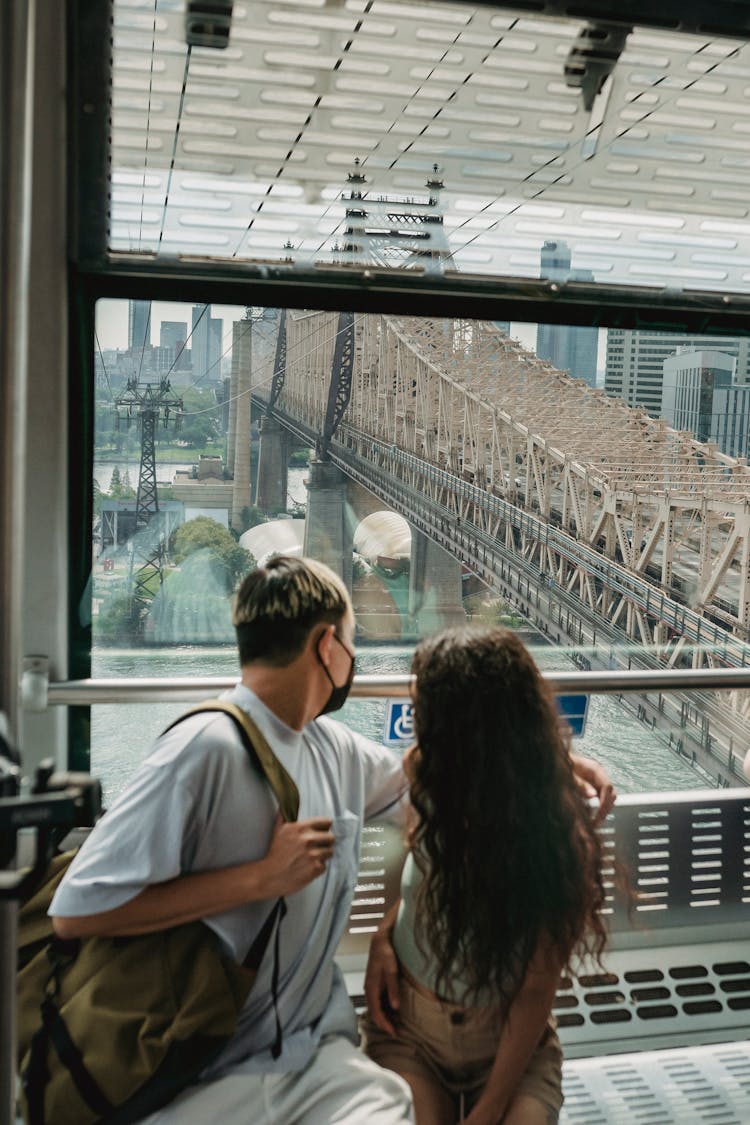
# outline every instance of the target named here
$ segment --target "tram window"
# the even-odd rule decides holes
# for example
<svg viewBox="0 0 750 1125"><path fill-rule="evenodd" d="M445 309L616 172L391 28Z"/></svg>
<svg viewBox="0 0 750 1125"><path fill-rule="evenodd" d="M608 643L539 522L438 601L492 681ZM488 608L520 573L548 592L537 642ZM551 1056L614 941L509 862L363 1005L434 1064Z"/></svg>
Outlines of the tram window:
<svg viewBox="0 0 750 1125"><path fill-rule="evenodd" d="M113 0L112 69L87 85L86 108L109 104L74 128L82 169L109 167L108 205L79 226L80 254L106 286L113 254L132 277L170 278L179 299L181 270L205 278L205 296L233 299L246 268L255 300L268 301L267 281L310 294L334 278L340 295L350 284L365 308L399 308L394 315L101 299L97 311L92 620L94 674L158 674L158 652L166 672L234 671L230 593L246 567L276 549L305 549L338 559L354 592L364 652L384 648L385 670L403 670L415 635L447 622L490 618L525 630L547 667L627 668L744 666L750 658L750 571L745 510L750 432L750 346L745 336L717 334L722 323L738 325L747 281L746 173L736 153L747 94L743 67L748 45L686 22L679 33L607 24L606 74L581 62L585 19L454 2L345 3L334 20L306 0L234 5L228 41L188 45L181 0L155 0L153 18L144 19L137 0ZM741 698L700 697L627 696L628 722L655 741L686 777L661 777L650 747L637 770L613 766L600 742L609 726L620 738L622 706L595 697L585 741L627 790L700 785L692 760L722 782L740 776L735 759L750 739ZM496 315L534 316L575 299L588 326L487 320L413 318L433 295L442 313L454 293L476 317L499 297ZM715 310L711 336L648 328L667 288L670 308ZM310 518L323 480L341 492L336 531ZM79 57L111 29L96 4L81 17ZM620 323L621 308L645 315L644 328L592 328L593 321ZM101 772L97 748L107 717L93 710L92 764ZM83 175L77 207L84 212L98 176ZM619 716L598 724L597 714L612 705Z"/></svg>
<svg viewBox="0 0 750 1125"><path fill-rule="evenodd" d="M96 333L92 627L94 676L234 675L237 671L231 612L232 593L246 571L275 552L314 553L343 570L357 610L362 671L407 672L415 638L447 624L497 621L522 632L548 670L689 667L746 660L740 561L729 556L733 530L725 512L727 497L748 487L743 461L611 392L609 338L623 333L556 327L558 342L589 340L588 367L562 371L543 352L544 330L533 325L106 299L98 303ZM731 775L740 716L704 695L698 707L675 695L593 697L581 749L604 761L625 791L697 787L706 783L713 760ZM113 793L120 788L155 734L179 711L179 704L94 708L92 720L92 765ZM687 371L724 401L727 370L748 361L747 340L726 338L727 353L699 348L677 354ZM384 703L352 702L347 717L374 738L382 734ZM708 605L701 605L697 586L702 550L725 563ZM686 343L673 337L658 342L664 359ZM637 351L638 334L631 332L622 346ZM339 489L340 507L331 515L331 490ZM674 501L670 519L664 516L664 496Z"/></svg>

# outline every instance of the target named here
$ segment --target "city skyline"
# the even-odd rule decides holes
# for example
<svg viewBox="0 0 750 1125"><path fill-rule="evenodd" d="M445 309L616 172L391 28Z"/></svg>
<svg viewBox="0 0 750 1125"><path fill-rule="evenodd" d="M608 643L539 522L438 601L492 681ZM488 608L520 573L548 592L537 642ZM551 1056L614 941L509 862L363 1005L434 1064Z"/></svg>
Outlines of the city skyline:
<svg viewBox="0 0 750 1125"><path fill-rule="evenodd" d="M102 350L125 350L128 346L128 299L102 299L97 304L96 322L98 345ZM153 301L152 306L150 333L150 344L158 347L162 321L185 321L190 325L192 308L195 303ZM232 340L232 324L244 317L246 307L213 304L211 308L211 317L222 320L222 356L230 355ZM537 323L511 321L510 336L520 341L523 347L536 354ZM606 329L600 329L597 359L597 373L603 374L605 365ZM186 347L191 348L191 339L187 338Z"/></svg>
<svg viewBox="0 0 750 1125"><path fill-rule="evenodd" d="M129 301L105 299L97 303L96 327L99 347L103 350L126 350L128 346L128 327ZM154 347L160 344L161 322L184 321L191 325L191 310L195 303L161 302L153 301L152 306L149 343ZM222 320L222 350L231 345L232 331L232 324L244 316L244 306L211 305L211 317ZM187 348L192 342L188 339Z"/></svg>

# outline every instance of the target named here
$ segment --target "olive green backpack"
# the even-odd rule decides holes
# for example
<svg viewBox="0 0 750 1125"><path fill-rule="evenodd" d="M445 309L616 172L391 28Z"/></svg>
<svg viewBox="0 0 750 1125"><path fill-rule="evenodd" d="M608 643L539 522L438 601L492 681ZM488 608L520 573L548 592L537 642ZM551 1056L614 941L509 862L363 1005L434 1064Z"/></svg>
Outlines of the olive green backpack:
<svg viewBox="0 0 750 1125"><path fill-rule="evenodd" d="M22 1087L21 1106L26 1125L127 1125L159 1109L192 1081L230 1039L275 926L274 1005L278 968L278 925L286 909L282 898L276 902L242 966L221 955L215 933L199 920L162 931L128 938L90 938L65 942L55 936L47 912L56 890L76 852L66 852L52 861L44 883L20 909L18 923L19 970L17 979L18 1067ZM295 784L248 715L235 705L213 700L186 713L177 722L199 711L224 711L236 721L252 761L268 780L286 820L297 819L300 798ZM275 1052L280 1051L281 1037L278 1016Z"/></svg>

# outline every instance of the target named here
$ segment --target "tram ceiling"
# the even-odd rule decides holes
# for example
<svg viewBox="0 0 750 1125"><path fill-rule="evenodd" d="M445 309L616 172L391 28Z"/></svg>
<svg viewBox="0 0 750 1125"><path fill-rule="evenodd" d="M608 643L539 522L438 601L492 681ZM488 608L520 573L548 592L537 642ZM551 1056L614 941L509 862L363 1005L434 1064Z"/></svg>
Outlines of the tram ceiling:
<svg viewBox="0 0 750 1125"><path fill-rule="evenodd" d="M750 161L746 156L750 119L750 21L745 3L660 5L658 13L633 0L612 11L602 3L462 3L445 0L345 0L335 5L257 0L231 5L230 34L223 49L186 43L186 3L158 0L147 10L136 0L113 0L114 33L111 73L87 65L106 28L106 5L78 0L75 136L79 159L79 223L74 257L83 271L183 280L195 277L232 287L237 281L295 293L332 287L339 305L351 294L350 308L394 306L398 299L465 301L486 317L493 299L500 317L516 302L528 319L627 325L660 313L709 332L747 317L750 273Z"/></svg>

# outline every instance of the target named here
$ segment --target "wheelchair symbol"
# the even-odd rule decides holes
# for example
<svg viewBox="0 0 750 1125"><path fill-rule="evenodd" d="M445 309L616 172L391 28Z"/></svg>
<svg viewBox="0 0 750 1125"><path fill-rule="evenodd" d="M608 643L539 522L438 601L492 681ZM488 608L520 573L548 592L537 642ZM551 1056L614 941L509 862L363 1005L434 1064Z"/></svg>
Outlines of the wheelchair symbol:
<svg viewBox="0 0 750 1125"><path fill-rule="evenodd" d="M407 742L413 740L414 735L412 703L392 702L386 726L386 742Z"/></svg>
<svg viewBox="0 0 750 1125"><path fill-rule="evenodd" d="M413 737L413 718L411 706L407 705L403 709L400 715L395 719L394 726L394 736L400 739L409 739Z"/></svg>

